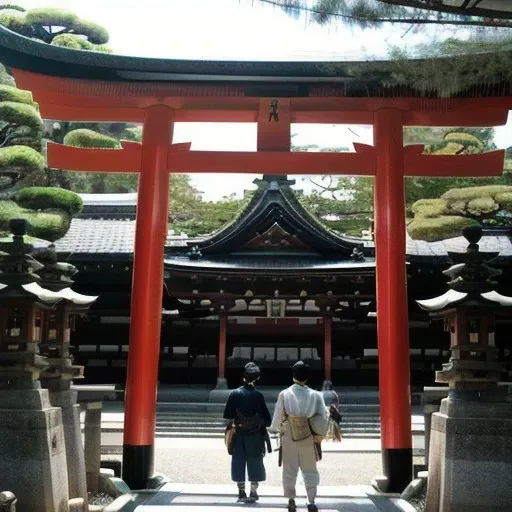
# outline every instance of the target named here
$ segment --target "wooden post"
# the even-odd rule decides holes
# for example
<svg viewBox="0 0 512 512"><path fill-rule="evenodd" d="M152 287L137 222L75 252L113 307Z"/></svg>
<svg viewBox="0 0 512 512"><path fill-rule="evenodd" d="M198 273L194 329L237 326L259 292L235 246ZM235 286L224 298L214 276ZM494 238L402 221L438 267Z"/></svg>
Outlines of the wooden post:
<svg viewBox="0 0 512 512"><path fill-rule="evenodd" d="M226 354L227 323L228 318L226 313L219 313L219 337L218 360L218 368L217 389L227 389L227 384L225 376Z"/></svg>
<svg viewBox="0 0 512 512"><path fill-rule="evenodd" d="M147 109L144 123L141 172L139 180L133 274L129 354L128 358L123 451L123 478L132 490L144 488L153 472L157 381L160 342L163 282L163 266L164 250L167 233L169 195L168 152L171 143L174 111L165 105L153 105Z"/></svg>
<svg viewBox="0 0 512 512"><path fill-rule="evenodd" d="M325 381L332 381L332 322L332 316L324 316L323 323L324 321L324 361L325 377Z"/></svg>
<svg viewBox="0 0 512 512"><path fill-rule="evenodd" d="M412 479L412 454L408 317L406 269L406 239L404 173L403 124L401 111L393 109L382 109L374 113L374 142L376 154L375 206L377 320L379 359L379 378L383 471L388 480L388 492L402 492Z"/></svg>

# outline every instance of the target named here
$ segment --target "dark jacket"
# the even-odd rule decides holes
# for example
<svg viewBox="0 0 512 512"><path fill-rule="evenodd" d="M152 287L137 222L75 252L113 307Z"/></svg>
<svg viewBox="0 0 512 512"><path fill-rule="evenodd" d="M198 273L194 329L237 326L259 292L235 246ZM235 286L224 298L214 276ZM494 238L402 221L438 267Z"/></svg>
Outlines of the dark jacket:
<svg viewBox="0 0 512 512"><path fill-rule="evenodd" d="M223 417L226 419L232 420L237 418L237 410L245 417L251 417L258 414L262 420L265 427L271 426L271 417L263 396L262 393L255 389L254 386L248 385L244 385L232 391L229 396L226 404Z"/></svg>

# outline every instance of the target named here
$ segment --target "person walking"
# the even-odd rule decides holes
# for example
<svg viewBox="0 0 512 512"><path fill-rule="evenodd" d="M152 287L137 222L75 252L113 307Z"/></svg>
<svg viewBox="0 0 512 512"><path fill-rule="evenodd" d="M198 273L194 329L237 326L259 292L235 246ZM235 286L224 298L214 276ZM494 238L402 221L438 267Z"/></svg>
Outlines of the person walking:
<svg viewBox="0 0 512 512"><path fill-rule="evenodd" d="M262 393L255 389L255 385L260 377L260 368L252 362L245 365L243 375L243 385L230 393L224 411L224 418L233 422L234 434L231 452L232 456L231 471L232 480L238 484L238 502L255 503L259 498L257 490L260 482L265 481L266 475L263 460L266 450L270 453L271 449L267 429L271 422L271 417ZM250 485L250 494L247 498L245 483L246 479L246 469Z"/></svg>
<svg viewBox="0 0 512 512"><path fill-rule="evenodd" d="M317 462L321 457L320 441L327 432L329 416L322 394L309 388L306 384L310 375L310 366L299 360L292 368L293 380L294 384L279 394L270 431L281 433L281 448L280 461L283 467L282 479L284 495L288 500L288 512L296 512L296 482L299 468L302 473L306 489L308 501L307 512L318 512L315 502L319 480L319 474L317 468Z"/></svg>

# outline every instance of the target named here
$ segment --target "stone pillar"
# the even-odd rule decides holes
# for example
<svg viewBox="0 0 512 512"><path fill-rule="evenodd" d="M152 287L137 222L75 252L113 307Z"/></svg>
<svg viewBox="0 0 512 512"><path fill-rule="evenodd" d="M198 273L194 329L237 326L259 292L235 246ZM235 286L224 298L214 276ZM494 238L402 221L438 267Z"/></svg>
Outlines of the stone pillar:
<svg viewBox="0 0 512 512"><path fill-rule="evenodd" d="M218 375L216 389L227 389L227 382L225 377L226 355L227 322L229 317L224 313L219 313L219 338L218 361Z"/></svg>
<svg viewBox="0 0 512 512"><path fill-rule="evenodd" d="M17 389L3 387L0 391L0 469L2 487L13 492L18 497L17 512L67 512L69 498L65 440L61 409L51 406L48 390L41 389L39 382L26 382L24 386L20 386L18 381Z"/></svg>
<svg viewBox="0 0 512 512"><path fill-rule="evenodd" d="M450 390L449 397L442 400L440 411L432 416L429 471L426 512L506 512L511 510L512 498L512 403L505 401L504 397L495 392L474 392Z"/></svg>
<svg viewBox="0 0 512 512"><path fill-rule="evenodd" d="M88 511L88 502L84 448L83 449L80 421L80 407L77 403L77 392L68 390L54 392L50 390L50 399L52 406L61 408L66 448L66 453L68 473L68 486L70 499L75 498L83 498L85 506L84 510Z"/></svg>
<svg viewBox="0 0 512 512"><path fill-rule="evenodd" d="M101 424L102 402L91 402L86 404L85 422L84 426L85 440L85 466L88 490L92 493L98 492L99 486L99 478L101 462Z"/></svg>

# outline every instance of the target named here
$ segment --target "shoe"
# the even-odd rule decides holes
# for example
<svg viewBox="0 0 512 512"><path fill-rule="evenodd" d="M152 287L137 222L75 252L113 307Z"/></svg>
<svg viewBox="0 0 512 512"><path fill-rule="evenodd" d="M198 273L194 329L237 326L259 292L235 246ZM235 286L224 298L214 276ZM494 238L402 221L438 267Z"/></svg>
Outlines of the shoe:
<svg viewBox="0 0 512 512"><path fill-rule="evenodd" d="M258 501L259 500L259 496L256 491L251 491L249 497L246 501L248 503L254 503Z"/></svg>
<svg viewBox="0 0 512 512"><path fill-rule="evenodd" d="M296 504L294 499L289 499L288 506L288 512L295 512L297 511Z"/></svg>
<svg viewBox="0 0 512 512"><path fill-rule="evenodd" d="M239 491L238 498L237 502L242 503L246 503L247 501L247 496L245 491Z"/></svg>
<svg viewBox="0 0 512 512"><path fill-rule="evenodd" d="M317 508L316 504L308 504L307 507L308 512L318 512L318 508Z"/></svg>

